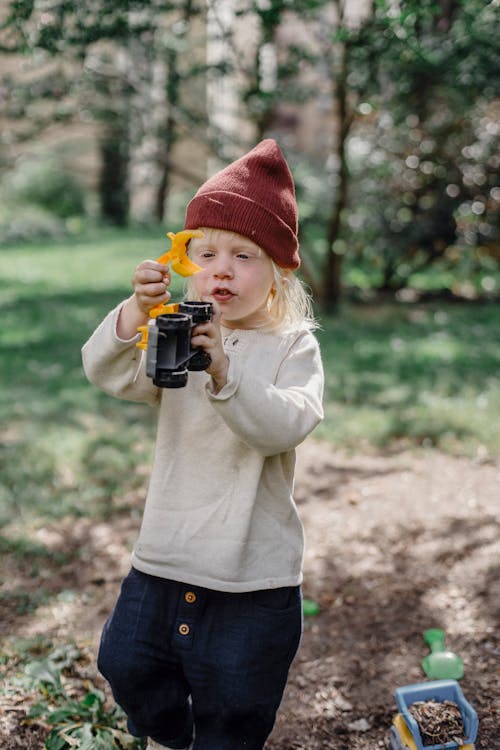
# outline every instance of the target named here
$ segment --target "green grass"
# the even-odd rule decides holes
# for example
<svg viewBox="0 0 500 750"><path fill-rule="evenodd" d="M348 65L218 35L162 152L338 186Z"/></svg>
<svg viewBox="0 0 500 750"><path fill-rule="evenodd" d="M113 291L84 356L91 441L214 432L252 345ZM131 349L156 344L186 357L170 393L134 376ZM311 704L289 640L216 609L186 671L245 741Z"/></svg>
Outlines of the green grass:
<svg viewBox="0 0 500 750"><path fill-rule="evenodd" d="M161 235L108 232L98 240L69 245L18 246L0 249L0 347L2 362L0 377L0 418L2 437L0 444L0 524L19 522L21 527L40 517L60 517L70 513L80 514L97 513L107 515L133 491L144 485L144 467L149 464L154 432L154 413L149 407L122 402L109 398L87 383L82 370L80 352L81 346L103 316L131 291L130 278L137 263L144 257L156 257L169 247Z"/></svg>
<svg viewBox="0 0 500 750"><path fill-rule="evenodd" d="M128 508L132 498L143 493L154 441L155 413L148 407L111 399L86 382L81 368L80 347L106 313L131 291L130 278L137 263L145 257L156 257L168 247L162 233L109 231L72 244L25 245L0 249L1 370L0 375L0 475L0 526L4 526L4 546L16 550L28 525L70 514L107 515ZM322 320L321 340L326 372L326 420L316 433L341 447L390 446L402 440L414 445L435 445L454 452L476 455L498 454L500 446L499 422L500 312L497 305L453 305L447 307L398 305L346 307L338 316Z"/></svg>
<svg viewBox="0 0 500 750"><path fill-rule="evenodd" d="M325 363L326 379L326 420L317 432L340 445L354 449L367 445L386 446L401 444L433 446L455 453L485 458L500 451L500 379L500 307L493 304L475 305L454 303L447 305L375 305L344 309L337 317L323 321L323 329L319 335Z"/></svg>

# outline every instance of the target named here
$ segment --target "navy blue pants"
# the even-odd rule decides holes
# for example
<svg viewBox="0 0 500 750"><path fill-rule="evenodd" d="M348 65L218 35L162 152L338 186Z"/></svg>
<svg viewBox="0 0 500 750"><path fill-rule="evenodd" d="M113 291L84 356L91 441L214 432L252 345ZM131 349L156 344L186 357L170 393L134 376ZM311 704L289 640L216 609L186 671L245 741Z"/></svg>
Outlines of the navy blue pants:
<svg viewBox="0 0 500 750"><path fill-rule="evenodd" d="M124 580L117 603L103 630L98 661L99 669L110 684L116 701L127 714L129 731L136 736L147 736L173 748L185 748L192 739L194 722L195 732L194 750L261 750L273 727L285 686L289 668L299 645L302 621L300 586L244 593L225 593L154 577L133 569Z"/></svg>

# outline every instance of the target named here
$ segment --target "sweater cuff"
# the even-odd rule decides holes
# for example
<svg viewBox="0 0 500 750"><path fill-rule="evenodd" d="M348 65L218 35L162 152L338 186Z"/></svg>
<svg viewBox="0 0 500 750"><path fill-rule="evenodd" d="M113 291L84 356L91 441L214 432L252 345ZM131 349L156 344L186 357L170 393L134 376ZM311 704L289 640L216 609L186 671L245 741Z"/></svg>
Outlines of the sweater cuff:
<svg viewBox="0 0 500 750"><path fill-rule="evenodd" d="M226 384L216 393L213 390L212 380L210 379L206 385L206 391L208 396L211 401L224 401L234 396L238 389L242 374L241 369L241 363L238 364L235 357L228 356L229 364Z"/></svg>
<svg viewBox="0 0 500 750"><path fill-rule="evenodd" d="M126 300L124 300L111 312L112 318L112 334L114 342L123 345L130 345L135 343L140 340L141 336L138 331L132 338L126 339L119 337L117 332L118 320L122 309L124 305Z"/></svg>

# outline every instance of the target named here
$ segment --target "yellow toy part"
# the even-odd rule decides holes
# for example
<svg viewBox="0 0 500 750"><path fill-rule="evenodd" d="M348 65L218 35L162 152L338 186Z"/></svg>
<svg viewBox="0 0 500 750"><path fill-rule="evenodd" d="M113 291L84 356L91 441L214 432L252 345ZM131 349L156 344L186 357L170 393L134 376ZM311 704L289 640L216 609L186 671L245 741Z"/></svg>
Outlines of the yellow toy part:
<svg viewBox="0 0 500 750"><path fill-rule="evenodd" d="M179 303L166 304L162 303L152 308L149 312L150 319L153 319L163 314L177 313L179 307ZM141 333L141 340L135 345L139 348L145 351L147 349L148 335L148 325L138 327L137 331Z"/></svg>
<svg viewBox="0 0 500 750"><path fill-rule="evenodd" d="M394 726L397 730L398 738L401 742L402 747L406 750L417 750L417 747L412 735L407 726L401 714L397 714L393 721Z"/></svg>
<svg viewBox="0 0 500 750"><path fill-rule="evenodd" d="M417 745L410 731L407 726L402 714L398 714L394 717L393 724L393 738L397 738L397 742L398 750L418 750ZM474 744L468 743L460 747L460 750L474 750ZM392 745L393 749L395 746L394 741Z"/></svg>
<svg viewBox="0 0 500 750"><path fill-rule="evenodd" d="M148 337L148 326L141 326L137 329L141 334L141 339L140 341L136 343L136 347L146 351L147 347Z"/></svg>
<svg viewBox="0 0 500 750"><path fill-rule="evenodd" d="M178 312L179 303L160 303L149 310L149 317L154 319L160 315L165 314L169 314Z"/></svg>
<svg viewBox="0 0 500 750"><path fill-rule="evenodd" d="M198 238L203 236L202 230L184 230L174 234L170 232L166 235L171 239L172 243L170 250L166 253L157 259L158 263L166 264L170 262L173 271L184 277L192 275L204 269L191 261L187 255L187 242L194 237Z"/></svg>
<svg viewBox="0 0 500 750"><path fill-rule="evenodd" d="M202 230L184 230L176 233L168 232L167 236L171 241L171 245L170 250L158 258L157 262L163 264L171 263L171 267L173 271L184 277L190 276L204 269L191 261L187 255L187 242L193 238L199 238L203 236ZM174 313L178 311L178 303L161 303L152 307L149 311L149 318L154 319L160 315ZM136 345L139 349L147 350L148 332L148 325L137 328L141 335L141 339Z"/></svg>

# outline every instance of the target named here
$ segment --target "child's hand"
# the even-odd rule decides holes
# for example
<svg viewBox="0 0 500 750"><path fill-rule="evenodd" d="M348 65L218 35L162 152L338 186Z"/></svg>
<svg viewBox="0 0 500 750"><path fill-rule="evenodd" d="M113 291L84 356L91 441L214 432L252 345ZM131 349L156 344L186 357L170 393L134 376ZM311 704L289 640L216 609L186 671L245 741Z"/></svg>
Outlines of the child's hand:
<svg viewBox="0 0 500 750"><path fill-rule="evenodd" d="M134 289L136 303L141 311L147 314L151 308L158 304L166 302L171 296L168 289L171 279L168 267L153 260L145 260L138 265L132 277L132 282Z"/></svg>
<svg viewBox="0 0 500 750"><path fill-rule="evenodd" d="M132 283L134 287L134 294L126 301L121 309L117 325L117 333L119 337L126 340L136 336L137 328L147 322L149 310L157 304L167 301L171 296L167 289L170 282L170 274L167 266L152 260L145 260L138 265L132 277Z"/></svg>
<svg viewBox="0 0 500 750"><path fill-rule="evenodd" d="M227 383L228 364L228 360L223 348L220 326L220 313L216 311L211 321L199 324L194 328L191 343L193 347L200 347L211 356L211 365L205 370L212 378L214 389L216 393Z"/></svg>

